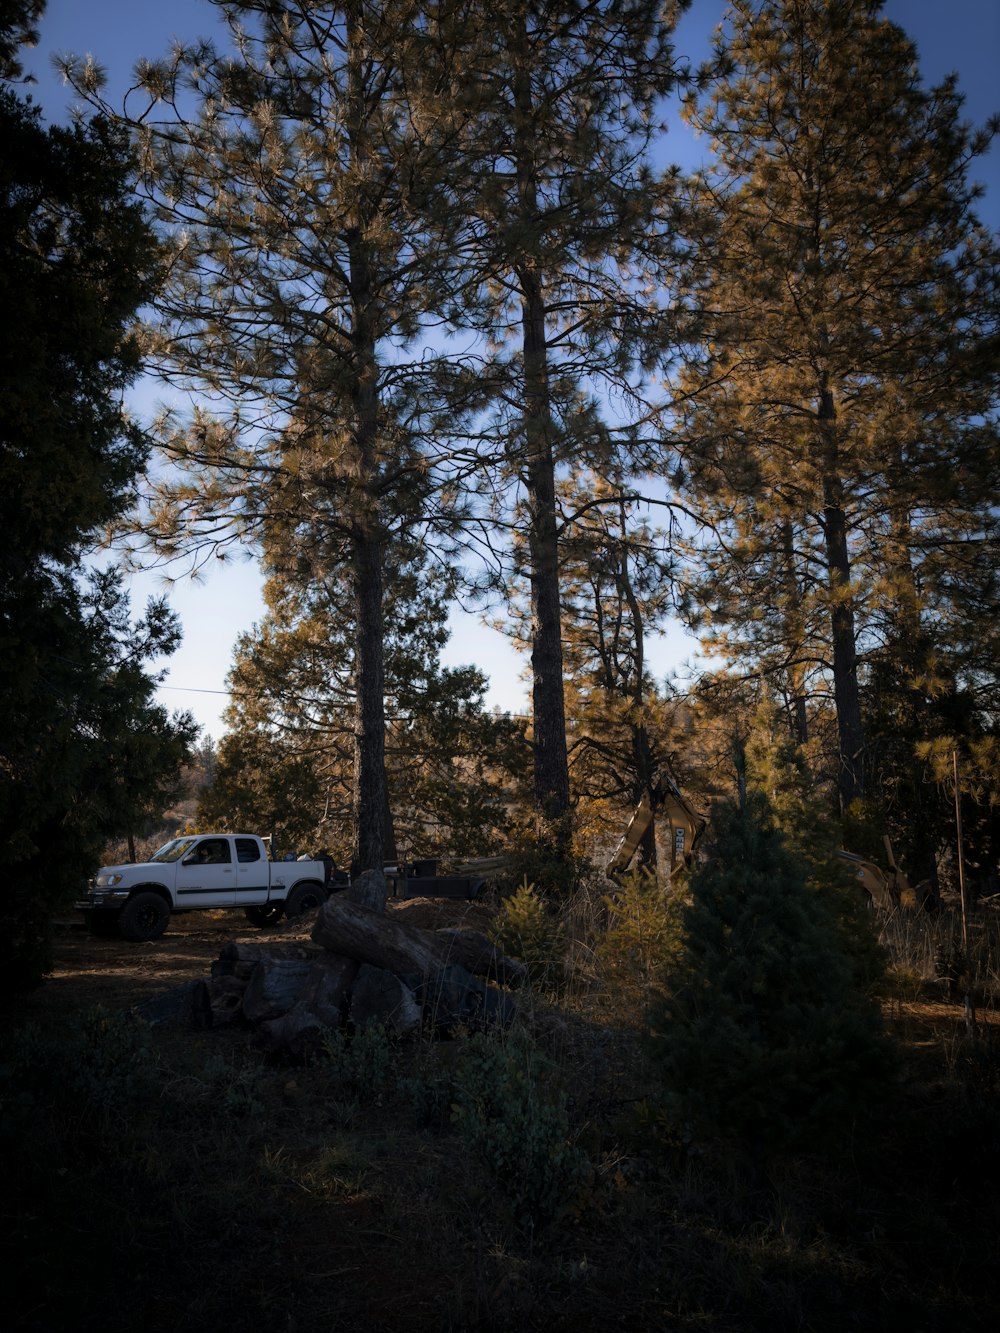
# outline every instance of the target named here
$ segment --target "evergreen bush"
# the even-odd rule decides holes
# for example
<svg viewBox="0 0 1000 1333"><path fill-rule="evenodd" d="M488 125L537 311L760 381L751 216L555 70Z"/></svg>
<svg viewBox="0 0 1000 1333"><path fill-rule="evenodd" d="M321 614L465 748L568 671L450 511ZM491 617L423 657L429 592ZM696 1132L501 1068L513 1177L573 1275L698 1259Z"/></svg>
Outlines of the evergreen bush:
<svg viewBox="0 0 1000 1333"><path fill-rule="evenodd" d="M606 929L597 941L596 951L607 975L622 984L648 986L676 954L680 941L683 900L678 893L664 893L654 872L639 868L622 877L619 888L602 898L607 917Z"/></svg>
<svg viewBox="0 0 1000 1333"><path fill-rule="evenodd" d="M565 1093L553 1085L553 1069L540 1057L525 1033L516 1030L504 1044L480 1033L471 1038L456 1069L452 1120L464 1140L491 1172L520 1224L532 1227L545 1225L562 1217L571 1206L584 1179L587 1161L571 1138Z"/></svg>
<svg viewBox="0 0 1000 1333"><path fill-rule="evenodd" d="M532 984L543 988L558 986L564 978L563 958L565 943L564 929L532 885L525 879L514 894L505 900L488 933L491 940L502 952L523 962L527 967Z"/></svg>
<svg viewBox="0 0 1000 1333"><path fill-rule="evenodd" d="M862 990L833 909L806 883L806 867L787 848L762 796L752 794L745 810L722 806L717 812L703 862L691 879L691 904L684 912L681 950L665 971L663 989L650 1011L651 1043L665 1107L676 1128L694 1137L726 1140L756 1155L783 1149L812 1148L841 1136L867 1111L884 1083L888 1063L879 1007Z"/></svg>
<svg viewBox="0 0 1000 1333"><path fill-rule="evenodd" d="M52 1114L69 1126L88 1124L94 1129L118 1124L154 1086L155 1064L147 1026L128 1014L94 1006L79 1012L73 1025L59 1034L46 1033L34 1024L27 1024L14 1034L0 1071L0 1138L15 1137L43 1116Z"/></svg>

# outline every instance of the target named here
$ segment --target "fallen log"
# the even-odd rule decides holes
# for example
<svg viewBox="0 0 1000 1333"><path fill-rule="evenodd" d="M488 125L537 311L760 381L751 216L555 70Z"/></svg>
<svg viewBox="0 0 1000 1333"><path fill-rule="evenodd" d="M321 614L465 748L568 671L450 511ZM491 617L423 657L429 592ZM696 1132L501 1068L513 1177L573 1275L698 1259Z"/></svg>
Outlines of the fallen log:
<svg viewBox="0 0 1000 1333"><path fill-rule="evenodd" d="M503 955L482 933L468 928L444 928L432 932L440 947L444 949L446 964L456 964L474 975L498 981L502 986L519 987L527 983L528 969L522 962Z"/></svg>
<svg viewBox="0 0 1000 1333"><path fill-rule="evenodd" d="M416 997L429 1024L438 1036L451 1036L460 1030L471 1032L509 1025L515 1014L514 1000L503 992L480 981L459 964L450 964L421 979L416 986Z"/></svg>
<svg viewBox="0 0 1000 1333"><path fill-rule="evenodd" d="M508 984L519 984L527 977L523 965L506 957L475 931L429 931L405 924L390 913L375 912L337 894L321 907L312 931L312 939L326 949L402 976L427 975L437 969L456 963L475 975L492 977Z"/></svg>
<svg viewBox="0 0 1000 1333"><path fill-rule="evenodd" d="M253 1044L272 1058L302 1060L317 1054L328 1030L377 1023L396 1039L412 1035L427 1022L439 1035L509 1023L514 1015L514 1001L478 978L488 978L509 987L523 984L528 974L523 964L504 955L483 935L471 929L425 930L338 893L321 906L311 933L313 943L265 944L229 943L212 966L212 980L196 984L187 999L194 1026L213 1027L244 1020L257 1029Z"/></svg>
<svg viewBox="0 0 1000 1333"><path fill-rule="evenodd" d="M226 1026L242 1019L242 1004L248 983L234 976L212 977L208 982L199 982L192 991L189 1011L193 1027L204 1029Z"/></svg>
<svg viewBox="0 0 1000 1333"><path fill-rule="evenodd" d="M220 949L217 962L213 965L214 975L234 974L239 975L241 968L254 964L263 958L312 959L319 955L319 950L314 946L304 943L278 943L263 945L235 941L226 944Z"/></svg>
<svg viewBox="0 0 1000 1333"><path fill-rule="evenodd" d="M412 989L393 972L364 963L360 969L351 994L350 1019L356 1030L370 1024L379 1025L391 1038L402 1039L415 1035L421 1029L423 1014Z"/></svg>

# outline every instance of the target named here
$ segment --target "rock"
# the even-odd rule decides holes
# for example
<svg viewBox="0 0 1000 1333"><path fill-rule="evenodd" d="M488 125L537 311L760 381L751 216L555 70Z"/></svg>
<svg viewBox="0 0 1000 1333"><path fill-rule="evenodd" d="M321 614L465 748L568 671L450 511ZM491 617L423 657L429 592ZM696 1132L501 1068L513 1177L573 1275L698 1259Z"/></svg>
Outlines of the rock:
<svg viewBox="0 0 1000 1333"><path fill-rule="evenodd" d="M400 1039L414 1035L422 1028L422 1012L412 990L392 972L366 964L361 966L352 990L350 1005L350 1019L356 1029L370 1023L377 1023L392 1037Z"/></svg>

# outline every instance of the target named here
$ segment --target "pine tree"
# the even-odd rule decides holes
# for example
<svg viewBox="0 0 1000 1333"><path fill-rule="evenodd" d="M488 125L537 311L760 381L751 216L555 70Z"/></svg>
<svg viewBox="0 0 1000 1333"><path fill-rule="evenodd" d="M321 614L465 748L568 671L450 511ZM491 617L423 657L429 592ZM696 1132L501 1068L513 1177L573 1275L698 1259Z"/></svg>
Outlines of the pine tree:
<svg viewBox="0 0 1000 1333"><path fill-rule="evenodd" d="M743 747L746 790L761 802L762 818L781 835L789 851L799 859L805 871L807 887L819 896L838 929L840 951L851 966L853 984L867 995L875 995L884 980L886 956L878 941L875 921L865 896L859 889L849 865L837 854L844 843L840 821L835 817L832 793L818 788L802 748L798 745L787 716L773 700L765 697L757 708Z"/></svg>
<svg viewBox="0 0 1000 1333"><path fill-rule="evenodd" d="M646 660L647 643L672 609L674 587L667 535L654 530L640 518L636 500L622 489L585 474L561 490L562 511L571 517L562 549L563 621L573 788L578 799L618 802L632 808L645 796L652 798L660 771L667 766L673 709L651 679ZM655 818L639 846L642 865L655 871L657 863Z"/></svg>
<svg viewBox="0 0 1000 1333"><path fill-rule="evenodd" d="M113 571L84 580L80 567L107 525L127 507L146 456L146 441L124 412L121 397L140 369L138 347L130 329L137 310L156 290L156 244L132 192L134 166L125 137L100 119L70 128L43 128L38 110L0 87L0 306L9 313L0 326L0 507L4 536L0 558L0 686L6 715L0 746L0 986L14 990L36 984L49 964L48 916L93 872L106 838L126 831L150 807L165 799L195 730L189 717L170 719L152 700L155 684L144 669L148 659L175 646L178 629L162 604L153 604L138 626L131 625L126 602ZM16 72L16 44L41 6L22 2L0 18L0 57L5 75Z"/></svg>
<svg viewBox="0 0 1000 1333"><path fill-rule="evenodd" d="M823 899L805 884L805 866L787 849L760 795L751 795L745 808L716 806L709 843L690 882L691 905L684 914L681 950L664 974L662 995L651 1008L651 1041L665 1107L678 1128L704 1140L720 1140L737 1146L755 1158L784 1150L812 1149L847 1136L884 1084L888 1062L878 1005L865 997L855 982L855 963L843 952L839 928Z"/></svg>
<svg viewBox="0 0 1000 1333"><path fill-rule="evenodd" d="M715 142L719 159L702 185L702 203L717 225L702 274L703 357L686 376L691 473L709 521L726 541L700 594L713 599L713 615L731 627L732 649L765 670L788 675L796 708L807 694L828 690L837 713L837 785L844 808L866 791L863 667L871 649L901 623L905 605L927 627L943 617L968 628L996 541L996 510L982 500L994 494L998 462L991 365L997 332L997 249L977 220L967 170L991 139L963 124L954 80L928 91L918 81L914 48L899 28L881 18L878 0L736 0L722 47L736 67L709 98L691 102L691 120Z"/></svg>
<svg viewBox="0 0 1000 1333"><path fill-rule="evenodd" d="M0 20L0 78L13 81L21 78L23 71L19 56L20 48L26 45L34 45L38 39L37 24L45 8L45 0L4 0L4 12Z"/></svg>
<svg viewBox="0 0 1000 1333"><path fill-rule="evenodd" d="M141 534L161 554L189 553L196 562L231 542L281 541L281 530L294 535L295 559L337 574L352 601L354 657L353 862L356 868L380 867L384 859L385 763L384 565L387 549L401 530L419 531L447 493L457 374L444 354L427 355L424 334L452 292L446 220L430 246L422 216L433 207L444 128L429 98L419 105L410 91L430 37L422 7L414 1L319 3L314 0L218 0L236 54L203 41L160 62L141 61L136 75L150 102L130 119L143 153L145 184L168 250L168 276L150 336L150 352L166 383L198 388L206 398L187 420L166 415L160 424L160 447L170 463ZM91 65L70 64L70 77L93 100L99 100L99 75Z"/></svg>
<svg viewBox="0 0 1000 1333"><path fill-rule="evenodd" d="M493 413L475 442L493 456L482 488L505 530L522 538L504 551L515 556L514 576L528 587L535 789L539 837L558 854L569 846L570 811L561 630L558 479L569 461L600 460L641 445L646 408L637 406L641 365L651 362L662 335L660 316L650 292L666 275L667 229L657 225L667 211L670 187L656 180L645 155L656 127L657 102L674 82L668 39L682 5L636 0L606 6L570 0L500 0L465 30L439 84L468 118L455 148L454 207L462 222L462 298L455 323L483 333L494 350L483 366L484 381L493 394ZM622 420L610 429L596 409L593 394L600 383L618 390Z"/></svg>
<svg viewBox="0 0 1000 1333"><path fill-rule="evenodd" d="M273 572L264 589L270 609L261 624L240 637L229 681L233 696L216 779L199 807L202 818L241 817L245 826L259 826L288 840L328 844L342 861L350 848L351 735L355 670L352 615L336 579L318 580L313 569L306 583ZM385 663L387 801L384 840L387 858L494 854L506 824L504 771L526 748L518 726L507 717L487 713L481 701L487 682L475 667L442 668L439 655L448 637L446 620L451 582L429 564L426 551L416 543L397 543L387 552ZM286 787L272 777L278 753L291 774Z"/></svg>

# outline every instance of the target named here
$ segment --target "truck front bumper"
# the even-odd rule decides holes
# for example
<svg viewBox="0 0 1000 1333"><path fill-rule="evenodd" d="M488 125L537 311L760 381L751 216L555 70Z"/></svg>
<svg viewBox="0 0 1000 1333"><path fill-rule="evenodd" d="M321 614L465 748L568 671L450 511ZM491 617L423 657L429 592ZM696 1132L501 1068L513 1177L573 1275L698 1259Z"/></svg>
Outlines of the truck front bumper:
<svg viewBox="0 0 1000 1333"><path fill-rule="evenodd" d="M96 890L88 893L86 897L75 901L73 905L74 909L85 913L119 911L129 896L129 890Z"/></svg>

